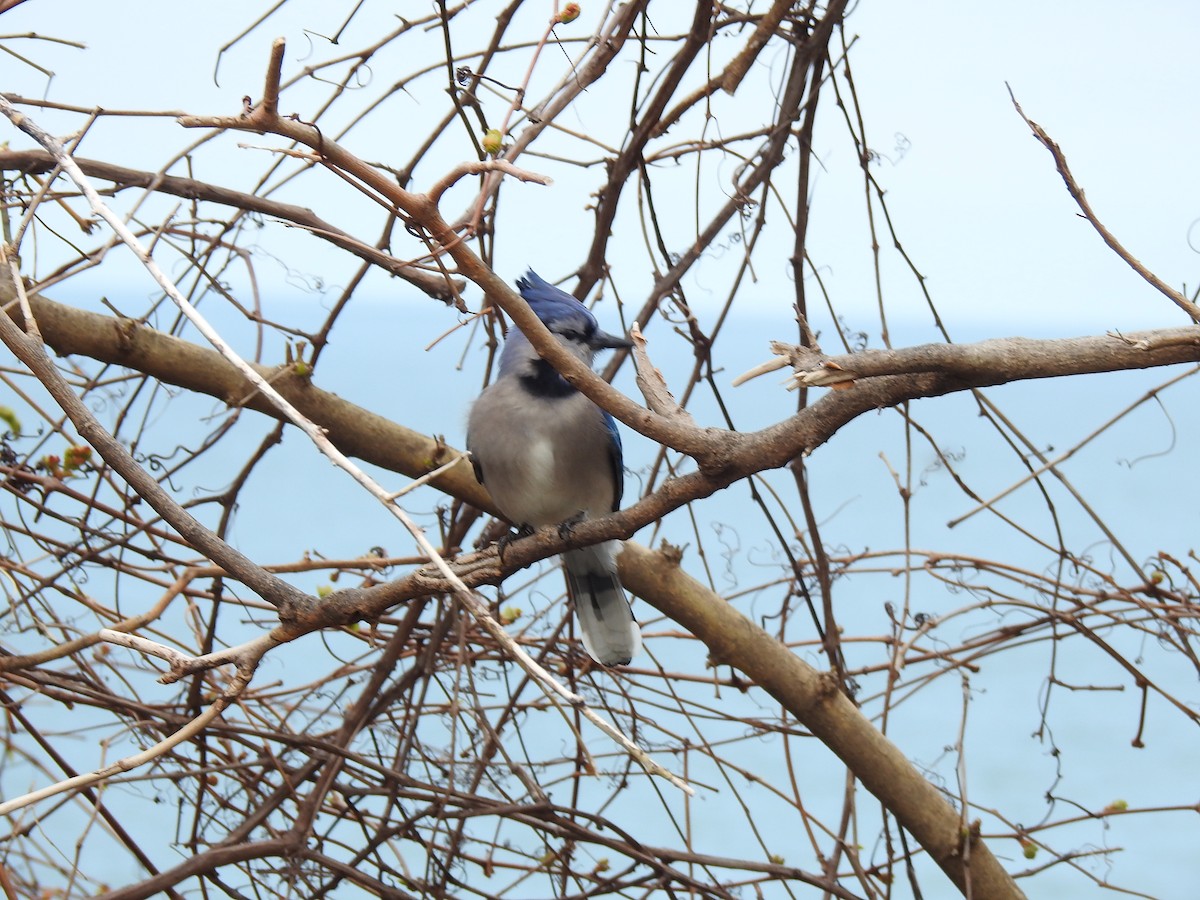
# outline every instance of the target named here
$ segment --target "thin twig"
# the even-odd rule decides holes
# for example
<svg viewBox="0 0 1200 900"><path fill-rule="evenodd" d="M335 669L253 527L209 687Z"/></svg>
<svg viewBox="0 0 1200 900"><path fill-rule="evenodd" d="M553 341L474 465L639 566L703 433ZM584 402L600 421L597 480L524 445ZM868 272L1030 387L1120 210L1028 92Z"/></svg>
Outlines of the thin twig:
<svg viewBox="0 0 1200 900"><path fill-rule="evenodd" d="M1014 108L1029 127L1038 141L1050 152L1069 192L1079 207L1084 217L1096 230L1107 245L1143 279L1177 305L1196 323L1200 323L1200 308L1179 291L1169 286L1134 257L1099 220L1086 199L1084 191L1078 184L1069 169L1065 155L1059 146L1041 126L1029 119L1016 99L1011 87L1006 83Z"/></svg>
<svg viewBox="0 0 1200 900"><path fill-rule="evenodd" d="M43 799L72 790L81 790L115 775L135 769L164 755L173 748L197 735L221 714L245 689L251 680L257 660L240 668L219 698L201 714L167 738L140 752L121 759L111 765L55 783L0 804L0 816L5 816ZM132 636L116 632L110 632L123 643Z"/></svg>

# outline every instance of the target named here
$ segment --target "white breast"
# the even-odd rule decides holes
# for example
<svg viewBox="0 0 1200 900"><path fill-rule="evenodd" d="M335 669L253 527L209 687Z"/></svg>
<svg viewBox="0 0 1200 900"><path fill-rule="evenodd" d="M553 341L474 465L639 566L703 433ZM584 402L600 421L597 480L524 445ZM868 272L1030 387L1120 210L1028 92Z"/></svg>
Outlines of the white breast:
<svg viewBox="0 0 1200 900"><path fill-rule="evenodd" d="M513 385L502 383L490 387L478 400L471 412L469 443L491 495L503 513L513 524L537 527L562 523L583 513L594 516L607 514L612 508L614 488L609 440L600 411L582 395L550 400L514 396Z"/></svg>

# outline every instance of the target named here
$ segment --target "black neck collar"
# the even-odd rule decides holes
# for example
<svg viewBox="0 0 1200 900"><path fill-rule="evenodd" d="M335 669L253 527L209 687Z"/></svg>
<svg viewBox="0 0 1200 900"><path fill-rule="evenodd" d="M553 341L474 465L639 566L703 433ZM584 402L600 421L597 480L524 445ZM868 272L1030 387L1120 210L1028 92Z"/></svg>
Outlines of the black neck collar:
<svg viewBox="0 0 1200 900"><path fill-rule="evenodd" d="M522 384L528 391L536 396L548 398L562 398L576 393L576 389L567 382L545 359L537 358L533 362L531 371L520 376Z"/></svg>

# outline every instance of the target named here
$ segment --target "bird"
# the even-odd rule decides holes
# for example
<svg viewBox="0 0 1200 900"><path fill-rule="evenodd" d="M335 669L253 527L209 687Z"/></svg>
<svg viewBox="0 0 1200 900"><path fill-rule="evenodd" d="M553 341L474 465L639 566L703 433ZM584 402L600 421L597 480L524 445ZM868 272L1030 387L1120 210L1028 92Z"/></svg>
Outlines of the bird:
<svg viewBox="0 0 1200 900"><path fill-rule="evenodd" d="M538 354L525 335L515 327L508 331L495 380L482 391L469 410L466 442L476 474L505 518L518 528L529 529L553 525L568 529L583 519L601 517L619 509L624 481L622 443L615 419L572 386ZM594 660L606 666L627 664L641 648L640 630L617 572L616 557L621 542L613 540L563 552L562 559L568 591L578 618L584 648ZM595 316L578 300L542 279L531 269L516 282L521 296L561 345L590 367L596 351L632 347L628 339L602 331Z"/></svg>

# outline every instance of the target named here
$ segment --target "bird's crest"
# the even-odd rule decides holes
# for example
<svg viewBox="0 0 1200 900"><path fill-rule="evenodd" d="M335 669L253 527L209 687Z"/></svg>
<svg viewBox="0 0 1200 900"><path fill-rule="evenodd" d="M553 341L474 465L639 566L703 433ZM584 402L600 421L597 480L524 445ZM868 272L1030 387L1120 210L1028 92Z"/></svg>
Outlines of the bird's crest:
<svg viewBox="0 0 1200 900"><path fill-rule="evenodd" d="M597 321L590 311L574 297L544 280L531 269L516 282L521 295L541 321L548 326L567 320L572 320L578 323L585 336L590 336L598 327Z"/></svg>

